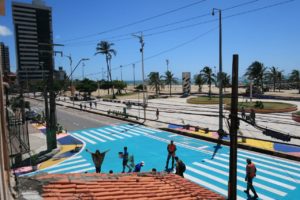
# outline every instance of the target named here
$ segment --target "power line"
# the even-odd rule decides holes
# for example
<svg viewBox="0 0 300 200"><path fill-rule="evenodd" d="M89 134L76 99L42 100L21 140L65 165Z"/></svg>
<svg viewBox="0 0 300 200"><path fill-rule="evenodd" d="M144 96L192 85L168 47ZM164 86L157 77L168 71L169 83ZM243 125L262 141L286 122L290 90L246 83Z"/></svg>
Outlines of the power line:
<svg viewBox="0 0 300 200"><path fill-rule="evenodd" d="M67 40L63 41L65 42L68 41L77 40L89 37L103 34L111 32L122 29L128 27L138 24L148 21L164 16L178 11L181 10L188 8L201 3L205 2L207 0L201 0L178 8L165 12L162 13L154 16L145 18L128 24L115 27L115 28L108 29L108 30L93 34L91 34L84 36L71 39Z"/></svg>
<svg viewBox="0 0 300 200"><path fill-rule="evenodd" d="M204 14L192 17L166 24L152 27L147 29L137 31L123 34L118 35L107 38L108 39L113 39L126 36L131 35L137 32L145 32L157 29L164 28L168 26L170 26L193 20L205 17L211 15L211 13L206 13ZM253 0L239 4L223 9L221 10L226 11L236 8L251 4L252 4L256 2L260 0ZM87 41L77 42L78 43L85 43L96 42L99 40L91 40ZM114 41L121 41L125 40L132 39L132 37L128 38L129 37L123 38ZM188 25L187 27L194 26L192 25ZM178 30L176 29L171 29L170 31L174 30ZM218 21L216 20L211 20L214 21ZM68 43L71 44L75 44L73 43ZM198 23L195 25L199 25ZM166 32L168 32L167 30Z"/></svg>

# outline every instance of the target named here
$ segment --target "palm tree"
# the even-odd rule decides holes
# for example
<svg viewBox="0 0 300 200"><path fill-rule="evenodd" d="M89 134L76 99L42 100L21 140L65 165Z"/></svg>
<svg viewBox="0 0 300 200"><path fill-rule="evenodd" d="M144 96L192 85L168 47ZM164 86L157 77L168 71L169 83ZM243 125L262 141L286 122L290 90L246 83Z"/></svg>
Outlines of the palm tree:
<svg viewBox="0 0 300 200"><path fill-rule="evenodd" d="M268 72L269 79L273 82L273 92L275 92L277 80L278 80L278 72L279 72L277 68L273 66L269 69L271 70Z"/></svg>
<svg viewBox="0 0 300 200"><path fill-rule="evenodd" d="M231 86L230 81L230 74L229 76L226 72L222 72L221 75L222 81L222 85L225 93L226 91L226 87L230 87Z"/></svg>
<svg viewBox="0 0 300 200"><path fill-rule="evenodd" d="M161 88L162 86L163 88L163 84L161 80L158 72L150 72L148 75L148 79L149 77L148 84L152 87L150 88L155 88L155 91L157 97Z"/></svg>
<svg viewBox="0 0 300 200"><path fill-rule="evenodd" d="M205 81L202 74L200 73L201 74L196 74L194 77L195 83L198 87L198 92L201 93L202 91L202 85L205 84Z"/></svg>
<svg viewBox="0 0 300 200"><path fill-rule="evenodd" d="M178 82L176 78L175 78L171 71L167 70L165 73L165 76L162 76L163 80L164 78L164 83L167 85L169 85L169 93L171 97L171 90L173 82L175 84L179 83Z"/></svg>
<svg viewBox="0 0 300 200"><path fill-rule="evenodd" d="M292 81L294 83L296 83L299 91L299 95L300 93L300 70L293 70L289 78L291 82Z"/></svg>
<svg viewBox="0 0 300 200"><path fill-rule="evenodd" d="M265 74L266 68L265 66L264 68L264 64L257 61L255 61L247 68L247 72L245 73L245 77L246 75L248 79L253 80L254 80L254 85L258 86L259 87L260 85L262 93L263 93L263 79Z"/></svg>
<svg viewBox="0 0 300 200"><path fill-rule="evenodd" d="M282 80L284 79L283 72L284 71L278 71L277 75L277 79L279 83L279 92L280 92Z"/></svg>
<svg viewBox="0 0 300 200"><path fill-rule="evenodd" d="M209 97L211 100L211 87L212 83L216 83L216 75L213 73L211 68L207 66L206 66L201 70L204 81L206 83L209 85Z"/></svg>
<svg viewBox="0 0 300 200"><path fill-rule="evenodd" d="M100 54L105 55L105 58L107 66L107 79L112 83L111 66L111 60L113 55L116 56L116 50L112 49L112 47L114 44L115 43L110 43L107 41L102 41L97 44L96 51L95 55ZM115 98L114 90L114 86L112 84L112 88L113 98Z"/></svg>

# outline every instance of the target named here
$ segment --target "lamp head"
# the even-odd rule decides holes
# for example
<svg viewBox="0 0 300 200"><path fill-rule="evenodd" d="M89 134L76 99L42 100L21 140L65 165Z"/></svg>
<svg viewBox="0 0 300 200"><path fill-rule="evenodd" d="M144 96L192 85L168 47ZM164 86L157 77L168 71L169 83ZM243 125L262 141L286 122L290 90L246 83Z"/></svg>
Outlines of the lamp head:
<svg viewBox="0 0 300 200"><path fill-rule="evenodd" d="M214 10L213 8L212 12L212 16L214 16L215 15Z"/></svg>

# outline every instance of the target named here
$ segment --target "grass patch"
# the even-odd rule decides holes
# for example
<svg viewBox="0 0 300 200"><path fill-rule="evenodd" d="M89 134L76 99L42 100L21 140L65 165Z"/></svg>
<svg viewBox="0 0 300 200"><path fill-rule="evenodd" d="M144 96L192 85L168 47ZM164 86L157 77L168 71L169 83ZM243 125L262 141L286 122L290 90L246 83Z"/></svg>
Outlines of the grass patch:
<svg viewBox="0 0 300 200"><path fill-rule="evenodd" d="M243 106L245 110L246 109L258 109L265 110L277 110L291 108L296 106L293 104L277 102L262 102L263 106L263 108L259 108L255 106L256 104L256 102L251 102L253 103L247 102L240 102L238 103L238 107L240 110Z"/></svg>
<svg viewBox="0 0 300 200"><path fill-rule="evenodd" d="M219 97L213 97L209 98L208 96L202 96L200 97L194 97L187 99L187 103L194 104L218 104L219 102ZM230 103L230 98L223 98L223 102L226 104Z"/></svg>

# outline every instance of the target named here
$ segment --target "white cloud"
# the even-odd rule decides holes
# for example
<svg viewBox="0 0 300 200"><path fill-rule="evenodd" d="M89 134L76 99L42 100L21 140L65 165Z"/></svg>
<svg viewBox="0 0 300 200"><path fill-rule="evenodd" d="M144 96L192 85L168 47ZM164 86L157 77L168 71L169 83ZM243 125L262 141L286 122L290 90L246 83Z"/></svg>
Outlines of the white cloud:
<svg viewBox="0 0 300 200"><path fill-rule="evenodd" d="M0 36L7 36L12 35L12 32L9 30L10 29L5 26L0 25Z"/></svg>

